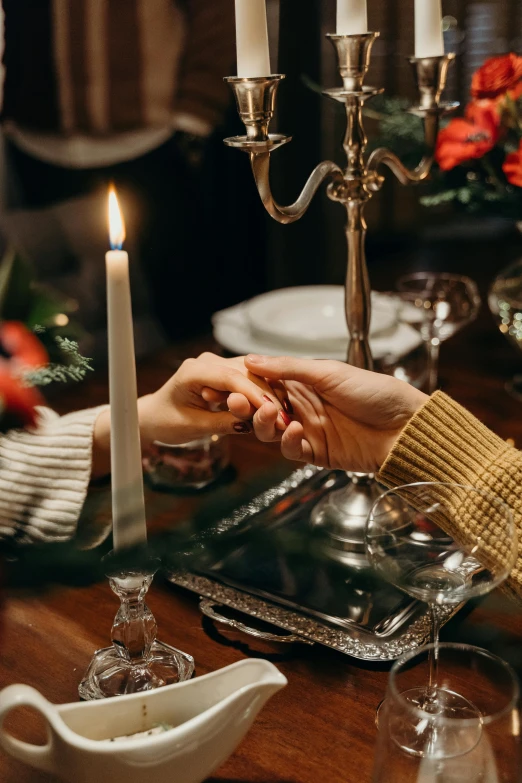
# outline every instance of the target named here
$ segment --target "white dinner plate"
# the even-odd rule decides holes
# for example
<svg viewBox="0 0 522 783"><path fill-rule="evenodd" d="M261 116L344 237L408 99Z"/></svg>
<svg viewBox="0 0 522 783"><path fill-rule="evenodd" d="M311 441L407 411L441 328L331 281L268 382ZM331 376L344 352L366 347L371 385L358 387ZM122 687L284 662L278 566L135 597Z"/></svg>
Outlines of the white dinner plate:
<svg viewBox="0 0 522 783"><path fill-rule="evenodd" d="M251 335L257 340L279 346L283 349L307 350L315 353L319 351L344 351L348 338L345 313L345 291L344 286L324 285L280 289L257 296L244 304L245 311ZM374 337L394 329L397 325L399 300L372 292L372 311L370 335Z"/></svg>
<svg viewBox="0 0 522 783"><path fill-rule="evenodd" d="M267 339L261 339L251 334L245 302L217 313L213 317L213 330L216 341L233 354L242 355L249 353L257 353L267 355L279 355L284 354L302 358L314 358L346 360L348 336L342 345L335 345L329 350L320 349L309 344L284 348ZM371 337L370 344L374 358L381 359L387 356L398 358L404 356L419 346L422 341L418 332L406 324L399 322L394 329L380 336Z"/></svg>

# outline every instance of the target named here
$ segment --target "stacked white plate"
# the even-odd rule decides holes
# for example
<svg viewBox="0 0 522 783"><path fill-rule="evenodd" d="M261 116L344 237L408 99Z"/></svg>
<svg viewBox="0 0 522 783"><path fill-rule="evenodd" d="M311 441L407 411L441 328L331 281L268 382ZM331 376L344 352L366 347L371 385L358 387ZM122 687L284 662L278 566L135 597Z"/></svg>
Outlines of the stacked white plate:
<svg viewBox="0 0 522 783"><path fill-rule="evenodd" d="M270 355L291 355L304 358L330 358L345 361L349 337L345 319L344 287L323 285L289 288L272 291L217 313L213 316L214 338L226 349L236 354L255 353ZM419 345L420 337L417 331L400 321L400 301L394 296L372 292L372 315L370 333L371 350L375 358L404 356Z"/></svg>

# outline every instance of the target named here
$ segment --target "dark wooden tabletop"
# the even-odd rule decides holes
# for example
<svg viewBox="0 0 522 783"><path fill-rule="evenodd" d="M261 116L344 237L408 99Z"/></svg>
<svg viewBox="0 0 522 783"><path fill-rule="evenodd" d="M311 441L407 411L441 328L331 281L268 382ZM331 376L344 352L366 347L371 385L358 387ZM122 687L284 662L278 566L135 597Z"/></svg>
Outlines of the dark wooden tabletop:
<svg viewBox="0 0 522 783"><path fill-rule="evenodd" d="M274 662L287 677L290 684L269 702L236 752L211 780L215 783L362 783L370 780L376 730L374 723L375 709L385 691L389 665L360 662L321 646L263 644L226 627L217 627L199 614L197 597L155 579L147 600L159 624L159 638L193 654L198 676L250 656L263 656ZM61 703L78 700L78 684L94 650L107 644L117 601L106 582L86 587L54 587L38 594L11 590L6 597L0 643L0 688L15 682L31 684L52 702ZM522 404L510 398L504 390L505 379L522 367L522 354L513 349L497 330L485 305L478 320L442 346L440 375L443 388L470 409L504 438L512 438L522 447ZM522 622L516 606L495 593L476 607L463 611L443 629L443 638L466 641L484 646L510 660L520 671L522 667ZM230 491L246 488L260 475L276 468L282 473L291 471L294 465L282 462L277 447L259 444L250 436L232 440L232 461L238 473ZM441 258L449 269L470 274L479 280L483 296L495 272L506 264L514 248L505 248L499 257L495 243L485 246L479 241L463 253L441 250ZM212 503L212 492L183 496L146 491L151 531L173 525L204 503ZM211 341L197 341L170 350L139 366L140 393L152 391L173 371L178 360L211 345ZM101 373L87 383L70 390L56 405L63 411L107 401L107 382ZM49 783L54 779L2 755L0 759L1 783ZM391 286L398 272L423 265L423 258L397 259L391 254L381 266L373 264L371 274L383 290ZM7 721L17 736L32 741L43 735L38 717L26 711Z"/></svg>

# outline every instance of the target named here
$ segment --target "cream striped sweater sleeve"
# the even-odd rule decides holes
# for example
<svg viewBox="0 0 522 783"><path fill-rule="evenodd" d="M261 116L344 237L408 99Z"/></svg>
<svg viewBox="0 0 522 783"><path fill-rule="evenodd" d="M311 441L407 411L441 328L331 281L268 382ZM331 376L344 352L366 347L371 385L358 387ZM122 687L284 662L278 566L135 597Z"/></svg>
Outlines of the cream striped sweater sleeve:
<svg viewBox="0 0 522 783"><path fill-rule="evenodd" d="M91 474L93 428L97 417L104 407L98 407L60 416L47 408L39 408L39 426L32 430L13 430L0 437L0 537L24 544L31 543L61 542L75 537L78 521L86 496Z"/></svg>

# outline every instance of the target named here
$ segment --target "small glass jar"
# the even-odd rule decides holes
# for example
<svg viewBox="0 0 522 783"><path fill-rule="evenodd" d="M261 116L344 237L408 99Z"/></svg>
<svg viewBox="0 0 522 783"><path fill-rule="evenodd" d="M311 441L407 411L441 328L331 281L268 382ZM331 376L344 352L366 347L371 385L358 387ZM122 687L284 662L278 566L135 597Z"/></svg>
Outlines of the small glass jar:
<svg viewBox="0 0 522 783"><path fill-rule="evenodd" d="M228 438L220 435L212 435L184 444L172 445L155 441L143 461L144 470L151 484L155 487L165 489L181 489L185 488L200 489L205 487L214 482L229 465L229 445Z"/></svg>

